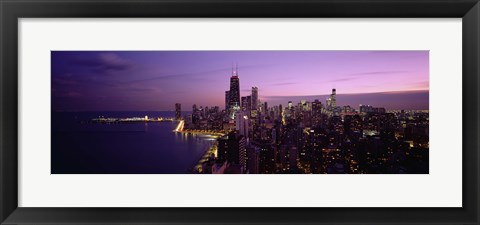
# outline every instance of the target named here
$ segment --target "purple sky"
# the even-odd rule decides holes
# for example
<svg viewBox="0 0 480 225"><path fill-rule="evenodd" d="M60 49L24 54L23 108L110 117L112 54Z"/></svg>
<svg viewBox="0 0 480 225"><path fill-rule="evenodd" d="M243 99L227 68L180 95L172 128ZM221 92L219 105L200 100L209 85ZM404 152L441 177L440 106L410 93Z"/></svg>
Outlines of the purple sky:
<svg viewBox="0 0 480 225"><path fill-rule="evenodd" d="M330 94L332 87L337 89L337 105L350 105L357 109L359 104L368 104L389 109L428 109L429 71L429 51L424 51L52 51L52 110L57 111L118 111L173 110L176 102L181 103L184 110L190 110L193 104L200 106L219 106L223 108L225 91L229 89L229 80L233 64L238 64L241 96L249 95L252 86L258 86L260 100L268 102L269 106L280 104L286 105L287 101L291 100L295 103L302 99L313 101L316 97L324 104L326 95Z"/></svg>

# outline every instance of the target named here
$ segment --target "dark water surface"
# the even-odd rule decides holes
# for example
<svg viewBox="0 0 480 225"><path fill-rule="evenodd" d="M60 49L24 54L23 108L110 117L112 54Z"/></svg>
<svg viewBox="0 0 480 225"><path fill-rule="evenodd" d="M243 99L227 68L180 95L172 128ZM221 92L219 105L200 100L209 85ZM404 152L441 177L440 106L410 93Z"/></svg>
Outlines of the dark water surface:
<svg viewBox="0 0 480 225"><path fill-rule="evenodd" d="M173 117L175 112L53 112L52 117L52 131L51 170L52 174L181 174L188 173L195 165L214 140L207 136L178 133L173 132L178 122L153 122L147 123L143 122L112 124L101 124L88 122L93 118L100 116L120 118L133 117Z"/></svg>

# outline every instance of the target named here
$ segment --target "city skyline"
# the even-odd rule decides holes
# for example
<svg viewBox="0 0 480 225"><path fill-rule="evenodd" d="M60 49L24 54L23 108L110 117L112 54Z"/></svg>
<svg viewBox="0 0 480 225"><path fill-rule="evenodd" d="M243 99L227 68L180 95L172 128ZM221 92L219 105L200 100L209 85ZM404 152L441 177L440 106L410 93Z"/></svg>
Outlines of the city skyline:
<svg viewBox="0 0 480 225"><path fill-rule="evenodd" d="M428 109L428 51L179 51L142 51L138 52L128 51L96 51L76 52L52 51L52 110L57 111L137 111L147 110L172 111L174 103L180 103L185 108L190 108L193 104L207 106L217 106L224 108L225 91L229 85L228 80L236 63L238 67L236 72L242 81L240 87L240 98L249 95L252 87L258 87L259 99L272 105L287 104L288 101L298 102L302 100L312 101L318 99L324 103L331 89L337 89L337 101L339 105L349 105L354 108L358 108L359 104L380 105L388 109L412 109L423 110Z"/></svg>
<svg viewBox="0 0 480 225"><path fill-rule="evenodd" d="M126 173L267 174L429 174L429 128L428 91L428 51L371 52L359 51L216 51L182 52L52 52L52 173ZM213 68L235 58L240 63L231 64L229 70ZM77 112L60 111L69 107ZM78 109L92 110L85 112Z"/></svg>

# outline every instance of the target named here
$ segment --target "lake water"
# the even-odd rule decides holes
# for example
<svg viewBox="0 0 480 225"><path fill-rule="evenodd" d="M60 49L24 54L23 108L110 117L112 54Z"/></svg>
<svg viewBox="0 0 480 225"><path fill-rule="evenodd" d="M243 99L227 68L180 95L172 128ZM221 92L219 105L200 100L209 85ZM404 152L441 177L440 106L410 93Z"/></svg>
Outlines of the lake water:
<svg viewBox="0 0 480 225"><path fill-rule="evenodd" d="M189 173L208 148L214 141L211 137L173 132L178 122L154 122L146 123L142 122L111 124L101 124L88 122L93 118L100 116L121 118L128 117L143 117L147 115L149 118L156 117L174 117L174 112L82 112L78 113L68 112L53 112L52 117L52 131L51 170L52 174L180 174Z"/></svg>

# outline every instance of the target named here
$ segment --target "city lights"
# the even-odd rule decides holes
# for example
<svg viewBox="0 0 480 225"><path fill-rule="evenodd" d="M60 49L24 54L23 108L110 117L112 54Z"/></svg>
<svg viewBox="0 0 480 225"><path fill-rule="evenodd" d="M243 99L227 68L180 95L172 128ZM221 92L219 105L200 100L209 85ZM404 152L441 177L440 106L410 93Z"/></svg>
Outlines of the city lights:
<svg viewBox="0 0 480 225"><path fill-rule="evenodd" d="M276 51L209 51L51 51L51 85L52 129L51 174L60 174L284 174L429 174L429 51L304 51L298 50Z"/></svg>
<svg viewBox="0 0 480 225"><path fill-rule="evenodd" d="M215 150L215 154L205 155L195 168L194 173L248 173L252 174L283 173L428 173L428 110L396 110L388 111L382 107L376 107L366 104L359 104L358 110L349 105L341 106L337 104L337 89L332 89L331 94L325 100L325 105L318 99L312 102L305 100L299 102L287 101L287 108L280 105L270 106L258 98L261 87L252 87L250 95L239 97L240 77L236 66L230 78L230 89L225 92L225 109L221 110L218 106L204 108L193 105L192 114L186 115L185 121L177 126L184 128L186 132L218 132L223 134L210 151Z"/></svg>

